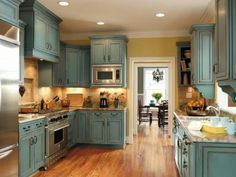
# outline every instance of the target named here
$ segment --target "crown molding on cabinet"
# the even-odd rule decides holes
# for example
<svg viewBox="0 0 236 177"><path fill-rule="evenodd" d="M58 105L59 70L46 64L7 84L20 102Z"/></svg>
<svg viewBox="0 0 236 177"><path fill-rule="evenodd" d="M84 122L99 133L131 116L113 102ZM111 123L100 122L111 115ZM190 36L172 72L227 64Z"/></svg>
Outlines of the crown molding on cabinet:
<svg viewBox="0 0 236 177"><path fill-rule="evenodd" d="M98 35L125 35L129 38L145 38L162 37L175 37L186 36L190 36L189 31L187 30L173 31L169 30L171 31L154 31L128 32L108 32L90 33L61 33L61 37L60 35L62 41L67 40L79 40L88 39L89 36Z"/></svg>

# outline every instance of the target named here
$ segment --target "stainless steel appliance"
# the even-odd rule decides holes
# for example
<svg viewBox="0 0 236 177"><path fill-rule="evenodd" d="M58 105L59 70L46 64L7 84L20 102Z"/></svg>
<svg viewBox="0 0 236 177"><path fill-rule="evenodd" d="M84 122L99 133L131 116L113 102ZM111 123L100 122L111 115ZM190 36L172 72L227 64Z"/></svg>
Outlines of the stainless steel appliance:
<svg viewBox="0 0 236 177"><path fill-rule="evenodd" d="M47 118L47 124L45 128L46 134L46 168L47 168L56 162L67 154L67 129L70 125L68 123L67 118L68 118L67 114L63 113L61 113L59 114L53 115Z"/></svg>
<svg viewBox="0 0 236 177"><path fill-rule="evenodd" d="M18 86L19 78L19 29L4 22L0 20L0 177L18 177L18 94L19 84Z"/></svg>
<svg viewBox="0 0 236 177"><path fill-rule="evenodd" d="M93 65L92 68L92 85L95 86L121 86L122 84L122 65Z"/></svg>

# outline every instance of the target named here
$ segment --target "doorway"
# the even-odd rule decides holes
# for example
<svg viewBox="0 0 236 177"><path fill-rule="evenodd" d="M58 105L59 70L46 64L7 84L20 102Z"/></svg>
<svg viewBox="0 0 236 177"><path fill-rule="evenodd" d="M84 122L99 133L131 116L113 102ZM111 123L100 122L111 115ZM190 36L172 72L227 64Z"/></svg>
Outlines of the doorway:
<svg viewBox="0 0 236 177"><path fill-rule="evenodd" d="M169 103L168 125L168 134L172 139L172 126L173 122L172 117L175 107L175 87L176 83L175 76L175 57L131 57L129 61L129 86L128 90L129 106L129 110L128 115L129 119L128 124L128 143L133 143L133 135L137 135L137 114L138 100L137 102L138 96L138 68L142 67L149 68L158 67L163 68L167 68L169 72L168 73L168 94L167 92Z"/></svg>

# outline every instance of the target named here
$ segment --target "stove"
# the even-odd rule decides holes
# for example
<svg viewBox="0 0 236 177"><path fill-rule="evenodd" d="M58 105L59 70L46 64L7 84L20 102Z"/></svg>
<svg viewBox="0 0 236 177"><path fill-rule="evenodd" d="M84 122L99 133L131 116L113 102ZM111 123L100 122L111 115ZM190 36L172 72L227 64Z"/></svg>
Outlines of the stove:
<svg viewBox="0 0 236 177"><path fill-rule="evenodd" d="M46 133L46 153L45 151L46 157L46 163L45 170L67 154L67 128L70 126L67 119L68 117L67 113L63 112L59 113L58 112L54 114L50 114L50 116L46 118L45 135Z"/></svg>

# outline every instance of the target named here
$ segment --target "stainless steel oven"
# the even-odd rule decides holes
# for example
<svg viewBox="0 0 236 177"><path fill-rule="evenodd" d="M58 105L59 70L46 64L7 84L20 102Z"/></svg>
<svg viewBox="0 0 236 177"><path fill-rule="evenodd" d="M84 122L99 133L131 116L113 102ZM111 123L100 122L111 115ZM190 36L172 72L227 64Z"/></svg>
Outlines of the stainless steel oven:
<svg viewBox="0 0 236 177"><path fill-rule="evenodd" d="M67 119L67 114L59 114L61 115L57 115L47 118L47 125L45 129L46 131L46 168L53 164L61 158L65 156L67 153L67 129L69 126Z"/></svg>
<svg viewBox="0 0 236 177"><path fill-rule="evenodd" d="M121 86L122 84L122 65L93 65L92 68L92 85L95 86Z"/></svg>

